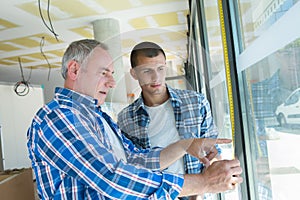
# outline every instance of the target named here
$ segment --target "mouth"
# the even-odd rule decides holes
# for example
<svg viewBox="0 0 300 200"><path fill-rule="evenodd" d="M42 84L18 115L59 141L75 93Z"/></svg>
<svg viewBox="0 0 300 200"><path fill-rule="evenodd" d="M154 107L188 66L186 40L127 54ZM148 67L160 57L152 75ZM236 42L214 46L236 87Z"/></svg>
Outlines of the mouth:
<svg viewBox="0 0 300 200"><path fill-rule="evenodd" d="M162 85L160 84L151 84L150 86L154 88L160 87Z"/></svg>

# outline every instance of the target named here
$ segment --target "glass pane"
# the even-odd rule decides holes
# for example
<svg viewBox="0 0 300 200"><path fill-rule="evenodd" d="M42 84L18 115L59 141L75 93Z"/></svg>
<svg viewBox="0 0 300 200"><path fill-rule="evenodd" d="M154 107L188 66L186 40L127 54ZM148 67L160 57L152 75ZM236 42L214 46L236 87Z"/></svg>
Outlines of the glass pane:
<svg viewBox="0 0 300 200"><path fill-rule="evenodd" d="M207 30L208 48L208 52L210 60L208 64L209 80L207 80L209 83L211 99L211 106L213 113L214 119L217 127L219 131L219 137L232 139L232 136L230 116L228 98L227 88L225 76L225 69L223 49L222 40L221 29L219 17L218 0L205 0L203 1L205 12L205 21ZM234 149L232 145L221 145L222 151L221 157L224 159L232 159L234 154ZM233 191L229 191L222 194L222 199L228 200L239 199L239 187Z"/></svg>
<svg viewBox="0 0 300 200"><path fill-rule="evenodd" d="M251 157L249 159L252 166L247 166L254 171L248 178L254 181L255 199L261 200L282 199L299 199L298 195L300 172L300 152L296 150L300 143L300 103L299 99L300 83L300 32L298 27L300 15L299 12L300 6L300 2L290 0L278 0L246 1L239 1L239 3L242 32L243 44L244 48L242 53L238 56L238 69L241 73L244 84L244 93L243 98L245 102L246 108L244 115L248 125L247 130L248 135L246 143L250 151L245 153Z"/></svg>
<svg viewBox="0 0 300 200"><path fill-rule="evenodd" d="M185 78L183 77L177 76L179 77L177 77L173 79L168 79L167 77L166 82L168 85L169 86L173 88L181 89L186 90L187 88L188 83L187 82Z"/></svg>
<svg viewBox="0 0 300 200"><path fill-rule="evenodd" d="M208 41L209 45L209 54L211 61L210 66L211 64L210 75L210 80L214 78L223 70L224 70L224 62L223 51L222 40L220 23L218 7L218 1L216 0L204 0L205 14Z"/></svg>
<svg viewBox="0 0 300 200"><path fill-rule="evenodd" d="M220 135L223 137L231 137L231 133L228 132L230 128L229 115L228 100L227 93L227 89L224 77L225 77L224 64L221 36L219 21L218 6L217 0L204 0L205 15L206 19L207 34L209 49L208 53L210 58L208 66L210 66L209 70L211 73L208 81L210 86L211 98L211 105L214 115L214 119L219 130L222 134L223 130L228 133L226 135Z"/></svg>
<svg viewBox="0 0 300 200"><path fill-rule="evenodd" d="M255 166L257 170L253 176L257 178L257 189L260 199L276 199L281 196L287 199L296 199L296 192L300 185L297 179L300 179L300 155L299 151L295 151L300 142L300 100L299 96L300 86L300 50L300 45L296 46L297 41L294 41L291 46L289 45L282 49L270 55L254 65L246 69L243 74L247 81L248 93L248 106L253 110L247 114L248 122L251 126L250 133L253 137L251 141L251 152L256 152L252 154ZM268 198L262 197L262 193L267 194ZM281 187L284 181L286 187Z"/></svg>
<svg viewBox="0 0 300 200"><path fill-rule="evenodd" d="M267 30L289 10L295 3L300 0L239 0L239 5L241 16L240 20L242 21L242 33L244 48L247 48L254 40L260 36Z"/></svg>

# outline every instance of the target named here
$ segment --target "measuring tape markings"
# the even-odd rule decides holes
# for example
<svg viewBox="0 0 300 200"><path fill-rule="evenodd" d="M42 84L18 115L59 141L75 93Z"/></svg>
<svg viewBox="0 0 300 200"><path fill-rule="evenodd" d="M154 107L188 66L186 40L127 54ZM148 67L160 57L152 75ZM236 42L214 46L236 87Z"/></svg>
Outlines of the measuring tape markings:
<svg viewBox="0 0 300 200"><path fill-rule="evenodd" d="M233 153L233 157L234 159L234 155L235 135L235 125L234 108L232 92L232 83L230 73L230 66L229 62L228 51L226 35L224 17L223 8L222 4L222 0L218 0L218 4L219 14L221 29L221 33L223 48L224 59L225 65L226 80L227 86L227 90L229 105L230 119L231 123L232 139L232 143L233 149L232 147Z"/></svg>

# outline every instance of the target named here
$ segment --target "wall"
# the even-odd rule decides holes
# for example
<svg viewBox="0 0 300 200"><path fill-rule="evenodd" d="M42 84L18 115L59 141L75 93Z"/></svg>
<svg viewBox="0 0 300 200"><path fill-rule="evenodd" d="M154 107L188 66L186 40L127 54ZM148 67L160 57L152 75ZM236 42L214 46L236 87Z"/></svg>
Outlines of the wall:
<svg viewBox="0 0 300 200"><path fill-rule="evenodd" d="M2 83L0 83L0 111L1 139L3 166L4 170L6 169L10 169L27 167L31 166L29 161L26 143L27 139L26 134L29 126L34 115L37 111L44 103L44 99L43 88L40 86L34 86L30 88L30 92L25 96L18 96L14 91L14 85L10 85Z"/></svg>

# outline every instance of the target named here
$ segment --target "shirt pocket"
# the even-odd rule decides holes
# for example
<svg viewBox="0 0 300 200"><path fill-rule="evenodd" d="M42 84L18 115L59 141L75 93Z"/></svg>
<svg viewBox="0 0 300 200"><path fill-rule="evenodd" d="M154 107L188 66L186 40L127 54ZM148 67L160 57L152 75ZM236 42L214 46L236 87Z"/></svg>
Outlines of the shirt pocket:
<svg viewBox="0 0 300 200"><path fill-rule="evenodd" d="M199 137L201 129L202 118L200 117L193 117L195 118L184 119L183 122L183 128L185 133L191 135L193 137Z"/></svg>

